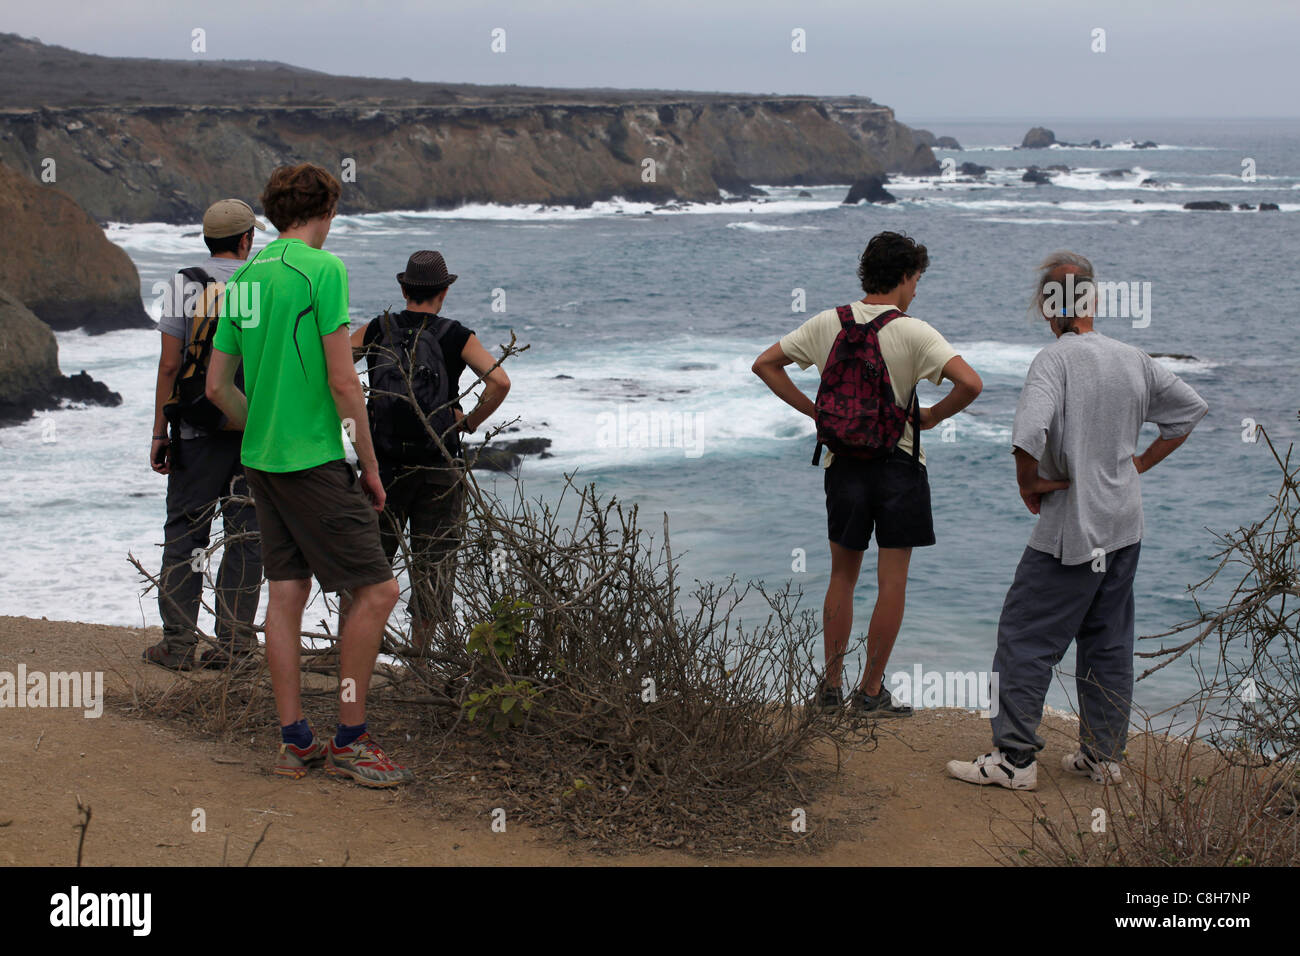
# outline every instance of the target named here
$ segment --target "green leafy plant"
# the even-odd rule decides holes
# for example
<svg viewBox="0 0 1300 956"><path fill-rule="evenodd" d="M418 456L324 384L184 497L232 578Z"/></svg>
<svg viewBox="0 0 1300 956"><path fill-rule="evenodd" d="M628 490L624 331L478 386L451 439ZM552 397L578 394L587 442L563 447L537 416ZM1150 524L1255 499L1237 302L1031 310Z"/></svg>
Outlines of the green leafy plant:
<svg viewBox="0 0 1300 956"><path fill-rule="evenodd" d="M569 800L583 793L591 790L591 785L584 778L574 778L572 787L564 790L562 794L562 799Z"/></svg>
<svg viewBox="0 0 1300 956"><path fill-rule="evenodd" d="M485 690L469 694L465 706L468 719L473 722L481 711L485 711L486 727L491 733L498 734L507 729L522 725L541 694L526 680L520 680L510 684L495 684Z"/></svg>
<svg viewBox="0 0 1300 956"><path fill-rule="evenodd" d="M527 601L503 597L493 602L491 609L494 617L490 620L479 622L472 628L467 647L470 652L492 657L500 661L508 661L516 652L515 642L524 632L528 613L535 606Z"/></svg>

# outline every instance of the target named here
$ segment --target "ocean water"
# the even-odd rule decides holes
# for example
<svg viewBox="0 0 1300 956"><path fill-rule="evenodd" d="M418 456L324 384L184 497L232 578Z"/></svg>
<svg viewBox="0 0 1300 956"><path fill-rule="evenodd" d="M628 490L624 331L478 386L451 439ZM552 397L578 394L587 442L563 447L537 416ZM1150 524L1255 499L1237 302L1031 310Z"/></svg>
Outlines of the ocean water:
<svg viewBox="0 0 1300 956"><path fill-rule="evenodd" d="M815 312L859 297L855 264L868 237L882 229L904 230L928 245L932 262L910 311L939 328L984 379L985 391L948 434L925 433L938 545L913 553L906 620L889 670L988 671L1001 603L1034 520L1018 500L1008 442L1016 399L1028 365L1050 334L1026 315L1033 267L1047 252L1066 247L1091 257L1101 278L1151 284L1149 324L1103 318L1099 330L1148 350L1194 356L1166 361L1208 400L1212 411L1176 455L1143 478L1147 530L1137 584L1138 634L1161 632L1194 613L1186 587L1214 569L1212 530L1229 530L1263 515L1279 478L1264 445L1242 442L1243 419L1261 422L1282 449L1297 436L1300 358L1294 322L1300 223L1300 123L1262 121L1105 123L1056 126L1059 139L1121 144L1108 150L1015 151L1026 123L934 123L968 148L937 155L995 167L983 184L897 176L888 187L901 201L892 206L842 207L846 187L768 187L769 197L740 202L663 208L614 200L585 209L483 206L436 212L398 212L337 218L327 244L348 266L355 323L400 303L394 275L415 248L438 248L459 276L444 309L493 349L513 332L530 348L507 365L515 386L500 415L519 418L520 434L550 437L553 458L527 460L519 477L527 496L554 496L567 472L639 507L648 528L666 511L685 580L738 578L802 585L808 606L819 609L829 570L820 470L810 467L813 425L778 401L749 370L755 355ZM124 396L120 408L64 408L0 432L0 516L7 555L0 567L0 613L138 626L159 621L126 555L157 568L166 483L146 465L158 333L59 334L62 370L86 370ZM109 224L108 233L138 264L147 307L155 285L205 253L197 227ZM1135 703L1153 713L1187 697L1198 684L1186 661L1138 685ZM1182 203L1195 199L1279 203L1279 213L1183 211ZM864 631L876 590L870 555L857 592L857 631ZM1029 163L1071 165L1051 186L1018 181ZM1073 688L1068 679L1048 700L1067 707ZM792 369L797 384L814 394L817 376ZM1253 159L1257 180L1242 182L1242 160ZM1162 144L1152 151L1127 148L1147 138ZM943 393L923 384L926 404ZM510 479L488 481L512 495ZM807 311L792 311L801 289ZM802 548L807 570L793 570Z"/></svg>

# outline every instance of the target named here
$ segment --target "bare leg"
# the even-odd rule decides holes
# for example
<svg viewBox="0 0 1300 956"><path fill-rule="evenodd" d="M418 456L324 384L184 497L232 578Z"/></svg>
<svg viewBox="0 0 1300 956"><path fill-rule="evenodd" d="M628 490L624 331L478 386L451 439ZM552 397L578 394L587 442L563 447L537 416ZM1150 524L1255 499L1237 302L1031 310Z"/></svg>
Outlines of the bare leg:
<svg viewBox="0 0 1300 956"><path fill-rule="evenodd" d="M422 657L427 656L432 640L434 625L421 620L412 620L411 647L413 656Z"/></svg>
<svg viewBox="0 0 1300 956"><path fill-rule="evenodd" d="M387 621L400 596L400 586L395 578L383 582L352 589L350 605L340 631L340 677L341 685L339 722L352 727L365 721L365 707L369 684Z"/></svg>
<svg viewBox="0 0 1300 956"><path fill-rule="evenodd" d="M868 664L861 687L863 691L873 696L880 693L884 675L903 620L907 579L912 548L880 548L878 558L878 593L868 632Z"/></svg>
<svg viewBox="0 0 1300 956"><path fill-rule="evenodd" d="M302 718L300 683L300 659L302 614L311 592L311 578L295 580L269 580L269 601L265 622L266 652L278 714L281 725L293 724Z"/></svg>
<svg viewBox="0 0 1300 956"><path fill-rule="evenodd" d="M864 552L849 549L830 541L832 562L830 579L824 603L823 614L824 645L826 668L825 686L835 688L841 685L843 660L846 653L853 619L853 595L858 580Z"/></svg>

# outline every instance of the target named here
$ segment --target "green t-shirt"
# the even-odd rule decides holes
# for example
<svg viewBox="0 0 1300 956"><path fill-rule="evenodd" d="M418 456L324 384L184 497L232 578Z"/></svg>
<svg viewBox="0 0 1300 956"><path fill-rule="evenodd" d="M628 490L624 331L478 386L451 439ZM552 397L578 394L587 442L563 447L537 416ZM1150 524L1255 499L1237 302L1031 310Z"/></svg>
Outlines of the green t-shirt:
<svg viewBox="0 0 1300 956"><path fill-rule="evenodd" d="M344 458L341 423L329 386L322 337L348 324L348 289L346 269L338 257L295 238L280 238L268 244L229 279L222 301L222 313L214 339L214 348L243 358L245 391L248 403L248 418L242 441L241 457L244 465L268 472L293 472Z"/></svg>

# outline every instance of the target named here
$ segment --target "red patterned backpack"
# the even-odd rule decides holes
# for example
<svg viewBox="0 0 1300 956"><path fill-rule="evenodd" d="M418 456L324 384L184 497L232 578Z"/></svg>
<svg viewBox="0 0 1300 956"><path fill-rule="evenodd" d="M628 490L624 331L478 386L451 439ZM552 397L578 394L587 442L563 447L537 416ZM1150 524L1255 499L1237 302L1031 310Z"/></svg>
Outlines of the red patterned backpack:
<svg viewBox="0 0 1300 956"><path fill-rule="evenodd" d="M863 459L883 458L895 448L902 437L910 414L913 427L913 464L919 465L920 437L920 408L914 387L907 409L898 405L879 342L879 331L894 319L904 315L899 309L889 309L867 324L855 322L851 305L836 308L841 326L823 369L815 403L818 442L811 464L818 465L823 445L837 455Z"/></svg>

